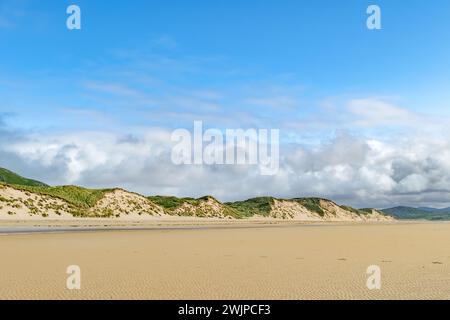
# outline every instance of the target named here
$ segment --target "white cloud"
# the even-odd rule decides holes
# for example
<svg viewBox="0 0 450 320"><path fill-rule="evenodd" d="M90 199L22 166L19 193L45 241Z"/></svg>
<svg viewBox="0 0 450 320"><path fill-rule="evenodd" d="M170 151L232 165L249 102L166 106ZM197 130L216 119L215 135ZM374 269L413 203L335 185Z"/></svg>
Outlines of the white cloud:
<svg viewBox="0 0 450 320"><path fill-rule="evenodd" d="M414 125L420 120L419 116L408 110L397 106L385 101L377 99L354 99L349 101L348 105L348 109L353 116L355 124L362 126L396 125L403 125L405 124Z"/></svg>
<svg viewBox="0 0 450 320"><path fill-rule="evenodd" d="M242 199L255 196L270 195L282 197L320 196L357 206L425 205L450 206L450 140L447 136L448 118L434 119L398 106L387 99L373 98L346 99L316 111L311 105L304 113L305 102L299 103L298 87L287 90L270 90L265 86L233 92L234 87L221 91L206 87L190 89L156 82L152 85L145 83L135 86L122 79L123 75L104 81L83 81L88 92L111 96L107 116L113 116L116 109L123 105L128 106L126 113L118 113L118 116L146 118L152 123L150 128L137 130L128 122L126 127L117 119L117 126L132 135L95 131L23 133L0 128L0 164L28 176L53 184L78 184L91 187L110 187L119 186L146 194L171 194L179 196L199 196L210 194L224 200ZM169 129L156 129L156 125L168 126L174 123L191 128L192 120L202 120L209 126L236 128L281 128L281 134L290 140L282 145L280 169L276 176L260 177L258 168L250 166L174 166L170 160L171 146ZM273 112L264 113L254 105L269 107ZM156 106L147 113L135 106ZM128 77L140 78L131 72Z"/></svg>
<svg viewBox="0 0 450 320"><path fill-rule="evenodd" d="M423 175L414 173L414 174L409 175L403 179L398 183L398 189L399 191L408 193L409 192L416 193L424 191L427 189L428 181L428 179L424 176Z"/></svg>
<svg viewBox="0 0 450 320"><path fill-rule="evenodd" d="M170 159L171 146L170 131L162 129L150 129L127 136L110 133L93 132L61 133L48 133L20 135L5 132L0 139L0 154L3 165L53 184L77 184L93 187L108 187L119 186L146 194L171 194L181 196L199 196L211 194L223 200L230 200L265 195L284 197L319 196L358 206L375 206L382 207L399 204L444 206L450 204L450 139L434 139L411 137L389 142L344 135L340 135L313 148L307 148L296 144L283 147L281 154L282 158L280 170L276 176L260 176L258 168L251 166L174 166Z"/></svg>

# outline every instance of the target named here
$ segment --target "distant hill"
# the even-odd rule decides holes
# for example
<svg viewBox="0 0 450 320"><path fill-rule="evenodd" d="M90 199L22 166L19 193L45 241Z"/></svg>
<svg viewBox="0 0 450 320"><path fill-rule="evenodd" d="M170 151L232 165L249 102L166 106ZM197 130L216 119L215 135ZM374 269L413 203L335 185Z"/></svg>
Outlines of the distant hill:
<svg viewBox="0 0 450 320"><path fill-rule="evenodd" d="M47 186L46 184L38 181L26 178L23 177L13 172L3 168L0 168L0 182L1 182L14 185L31 186Z"/></svg>
<svg viewBox="0 0 450 320"><path fill-rule="evenodd" d="M439 209L433 208L424 208L426 207L417 208L404 206L392 207L394 208L383 209L382 211L398 219L413 219L436 220L450 220L450 208Z"/></svg>
<svg viewBox="0 0 450 320"><path fill-rule="evenodd" d="M450 207L446 208L439 209L427 207L421 207L417 208L417 209L429 212L450 212Z"/></svg>

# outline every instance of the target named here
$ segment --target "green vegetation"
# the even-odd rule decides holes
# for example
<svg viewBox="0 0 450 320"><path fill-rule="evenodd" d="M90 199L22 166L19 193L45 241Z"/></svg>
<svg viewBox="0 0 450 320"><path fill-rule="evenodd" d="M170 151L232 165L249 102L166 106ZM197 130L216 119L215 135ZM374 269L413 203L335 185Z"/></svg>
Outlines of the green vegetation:
<svg viewBox="0 0 450 320"><path fill-rule="evenodd" d="M255 198L243 201L224 203L228 206L238 212L240 216L244 218L253 216L258 215L266 217L270 215L271 206L274 202L274 198L270 197L258 197L260 198Z"/></svg>
<svg viewBox="0 0 450 320"><path fill-rule="evenodd" d="M450 220L450 208L441 209L425 208L417 208L401 206L382 210L385 213L391 215L395 218L400 219L411 219L432 220Z"/></svg>
<svg viewBox="0 0 450 320"><path fill-rule="evenodd" d="M8 184L16 185L31 186L45 186L47 185L43 183L35 180L29 179L22 177L19 175L15 174L15 173L3 168L0 168L0 182L2 182Z"/></svg>
<svg viewBox="0 0 450 320"><path fill-rule="evenodd" d="M107 189L88 189L76 186L45 187L33 186L13 186L18 189L31 192L43 195L46 195L62 199L76 207L83 208L90 208L94 206L106 193L113 190Z"/></svg>
<svg viewBox="0 0 450 320"><path fill-rule="evenodd" d="M221 203L214 198L210 196L206 196L201 198L196 199L192 198L179 198L171 196L151 196L147 198L158 205L163 207L166 211L166 213L173 215L175 214L183 216L192 216L203 217L222 215L228 217L241 218L239 212L227 205ZM217 212L212 208L208 211L208 207L201 207L201 204L207 202L208 200L212 200L218 204ZM182 210L177 210L186 204L191 206Z"/></svg>
<svg viewBox="0 0 450 320"><path fill-rule="evenodd" d="M91 210L108 192L112 192L117 189L89 189L76 186L68 186L50 187L40 182L24 178L8 170L0 168L0 189L7 185L18 190L24 191L27 199L10 199L0 196L0 203L4 203L10 208L17 210L26 207L31 215L39 215L46 216L52 212L59 215L64 211L76 217L116 217L129 212L138 212L138 214L154 214L153 209L145 211L141 203L130 200L126 200L129 209L122 209L117 201L111 204L106 208L98 209L96 213ZM208 196L196 199L192 198L179 198L171 196L152 196L146 198L156 205L163 208L166 213L170 215L205 217L231 217L239 219L255 216L269 217L276 199L272 197L261 197L235 202L221 203L212 197ZM324 217L325 213L322 201L328 201L320 198L297 198L290 200L284 200L297 202L308 210ZM417 213L418 209L402 207L395 212L400 210L401 214L392 214L397 217L422 218L424 212ZM347 206L339 206L343 209L359 215L371 214L372 209L357 209ZM426 218L433 219L443 219L446 213L440 211L440 215L430 213L430 207L427 212ZM63 200L63 204L53 201L47 197Z"/></svg>
<svg viewBox="0 0 450 320"><path fill-rule="evenodd" d="M341 205L340 207L345 210L348 211L352 212L358 215L364 215L371 214L373 209L369 208L357 209L354 208L349 206Z"/></svg>
<svg viewBox="0 0 450 320"><path fill-rule="evenodd" d="M370 208L363 208L358 210L361 212L363 213L361 214L370 214L372 213L374 209Z"/></svg>
<svg viewBox="0 0 450 320"><path fill-rule="evenodd" d="M315 198L295 198L297 199L293 199L293 201L296 201L302 205L307 209L318 214L322 217L325 216L325 213L320 204L320 201L325 199Z"/></svg>
<svg viewBox="0 0 450 320"><path fill-rule="evenodd" d="M22 177L6 169L0 168L0 182L8 184L17 189L43 195L52 196L63 200L76 207L83 209L93 207L97 202L97 201L103 197L105 193L112 190L104 189L96 190L92 189L88 189L76 186L66 186L50 187L41 182L25 178Z"/></svg>
<svg viewBox="0 0 450 320"><path fill-rule="evenodd" d="M200 200L201 199L185 198L179 198L171 196L151 196L147 198L156 204L161 206L166 209L171 210L173 210L179 207L185 203L187 203L191 204L195 206L199 204Z"/></svg>

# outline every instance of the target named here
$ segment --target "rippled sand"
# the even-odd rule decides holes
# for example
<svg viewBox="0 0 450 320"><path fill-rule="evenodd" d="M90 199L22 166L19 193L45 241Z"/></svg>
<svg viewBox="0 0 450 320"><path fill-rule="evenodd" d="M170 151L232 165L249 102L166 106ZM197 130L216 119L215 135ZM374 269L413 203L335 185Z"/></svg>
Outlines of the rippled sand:
<svg viewBox="0 0 450 320"><path fill-rule="evenodd" d="M360 225L292 225L271 227L182 230L119 231L52 234L0 235L0 299L32 299L267 299L450 299L450 223L394 223L390 224ZM366 270L369 265L380 265L382 272L382 290L369 291L366 286ZM66 290L66 268L70 265L80 265L82 273L82 290Z"/></svg>

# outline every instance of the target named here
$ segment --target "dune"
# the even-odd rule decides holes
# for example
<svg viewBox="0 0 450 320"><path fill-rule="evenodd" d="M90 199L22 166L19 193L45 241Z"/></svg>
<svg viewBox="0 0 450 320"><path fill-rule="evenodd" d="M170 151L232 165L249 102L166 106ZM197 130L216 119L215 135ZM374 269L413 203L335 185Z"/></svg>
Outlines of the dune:
<svg viewBox="0 0 450 320"><path fill-rule="evenodd" d="M239 202L223 203L211 196L202 197L198 199L154 196L147 197L118 188L93 190L74 186L51 187L45 186L24 186L0 184L0 220L73 220L83 218L127 219L144 220L150 218L181 217L233 219L246 219L253 218L304 221L357 221L361 222L370 221L388 221L394 218L374 209L357 209L347 206L339 205L330 200L315 198L287 199L278 199L270 197L257 198Z"/></svg>

